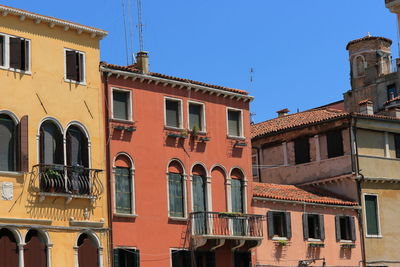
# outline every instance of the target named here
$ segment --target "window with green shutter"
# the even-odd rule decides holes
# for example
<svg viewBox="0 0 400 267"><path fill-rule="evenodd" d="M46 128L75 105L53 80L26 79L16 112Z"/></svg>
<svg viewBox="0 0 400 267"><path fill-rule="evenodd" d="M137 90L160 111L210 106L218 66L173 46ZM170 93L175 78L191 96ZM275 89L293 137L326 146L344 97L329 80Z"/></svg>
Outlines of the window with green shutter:
<svg viewBox="0 0 400 267"><path fill-rule="evenodd" d="M117 213L126 214L133 214L132 207L132 198L133 200L132 191L132 179L130 169L125 167L116 167L115 172L115 188L116 210Z"/></svg>
<svg viewBox="0 0 400 267"><path fill-rule="evenodd" d="M242 136L241 129L242 125L241 116L241 111L228 109L228 135L233 136L238 136L236 137Z"/></svg>
<svg viewBox="0 0 400 267"><path fill-rule="evenodd" d="M4 63L5 55L4 57L5 53L5 36L0 35L0 66L4 66L5 62Z"/></svg>
<svg viewBox="0 0 400 267"><path fill-rule="evenodd" d="M117 90L113 90L112 92L113 96L113 117L114 119L127 120L131 120L131 114L130 116L131 110L130 92Z"/></svg>
<svg viewBox="0 0 400 267"><path fill-rule="evenodd" d="M336 238L337 241L346 240L356 241L355 226L355 220L353 216L337 215L335 217Z"/></svg>
<svg viewBox="0 0 400 267"><path fill-rule="evenodd" d="M377 204L377 196L375 195L366 195L364 196L365 204L365 211L366 221L367 235L371 235L378 236L380 232L379 229L378 215Z"/></svg>
<svg viewBox="0 0 400 267"><path fill-rule="evenodd" d="M66 68L65 79L71 81L80 82L84 82L85 80L85 56L83 52L72 50L65 50Z"/></svg>
<svg viewBox="0 0 400 267"><path fill-rule="evenodd" d="M270 211L267 214L267 215L268 237L272 239L272 238L277 237L285 237L289 239L291 238L291 221L290 212Z"/></svg>
<svg viewBox="0 0 400 267"><path fill-rule="evenodd" d="M122 248L118 248L113 250L113 260L114 262L113 267L140 267L140 253L138 249Z"/></svg>
<svg viewBox="0 0 400 267"><path fill-rule="evenodd" d="M183 175L179 173L169 173L168 175L169 197L169 215L172 217L184 217L184 190Z"/></svg>

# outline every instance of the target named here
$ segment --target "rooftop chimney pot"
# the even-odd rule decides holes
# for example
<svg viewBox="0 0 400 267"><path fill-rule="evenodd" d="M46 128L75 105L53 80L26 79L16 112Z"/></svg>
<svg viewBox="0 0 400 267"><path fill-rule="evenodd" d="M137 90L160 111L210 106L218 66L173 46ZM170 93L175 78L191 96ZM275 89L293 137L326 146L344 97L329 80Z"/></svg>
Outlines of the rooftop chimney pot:
<svg viewBox="0 0 400 267"><path fill-rule="evenodd" d="M359 112L363 114L369 115L373 115L374 114L373 107L373 102L371 100L367 99L359 102Z"/></svg>
<svg viewBox="0 0 400 267"><path fill-rule="evenodd" d="M286 108L278 111L277 110L278 117L280 117L287 116L289 112L290 111Z"/></svg>
<svg viewBox="0 0 400 267"><path fill-rule="evenodd" d="M137 64L136 65L138 69L142 71L143 74L147 74L149 71L148 52L143 51L139 51L136 56L136 60Z"/></svg>

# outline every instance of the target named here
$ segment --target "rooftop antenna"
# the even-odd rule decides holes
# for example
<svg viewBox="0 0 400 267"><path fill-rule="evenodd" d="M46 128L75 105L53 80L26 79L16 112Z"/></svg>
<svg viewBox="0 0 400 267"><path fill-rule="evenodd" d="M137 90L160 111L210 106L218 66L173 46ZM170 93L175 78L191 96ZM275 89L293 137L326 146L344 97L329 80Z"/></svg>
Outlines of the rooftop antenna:
<svg viewBox="0 0 400 267"><path fill-rule="evenodd" d="M124 30L125 48L126 60L126 64L129 65L128 52L128 46L127 29L125 13L125 9L124 0L121 0L123 16Z"/></svg>
<svg viewBox="0 0 400 267"><path fill-rule="evenodd" d="M137 0L137 7L138 23L137 28L138 26L139 38L139 47L140 51L142 51L144 50L143 33L142 13L142 11L141 0Z"/></svg>

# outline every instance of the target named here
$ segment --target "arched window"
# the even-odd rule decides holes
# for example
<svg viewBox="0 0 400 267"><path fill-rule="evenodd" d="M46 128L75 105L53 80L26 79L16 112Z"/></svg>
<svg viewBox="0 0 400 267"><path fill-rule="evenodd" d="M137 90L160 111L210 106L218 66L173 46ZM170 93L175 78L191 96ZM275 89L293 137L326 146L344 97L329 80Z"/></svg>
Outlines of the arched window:
<svg viewBox="0 0 400 267"><path fill-rule="evenodd" d="M357 56L353 59L353 74L355 78L364 76L365 74L365 60L363 56L361 55Z"/></svg>
<svg viewBox="0 0 400 267"><path fill-rule="evenodd" d="M119 155L115 161L115 175L114 177L115 189L114 193L115 197L115 209L116 213L125 214L134 214L134 198L133 196L134 192L133 179L132 172L133 168L131 160L125 155Z"/></svg>
<svg viewBox="0 0 400 267"><path fill-rule="evenodd" d="M0 229L0 259L1 257L0 263L0 267L18 266L19 258L18 260L19 251L17 247L17 242L12 232L7 229L2 228L4 229Z"/></svg>
<svg viewBox="0 0 400 267"><path fill-rule="evenodd" d="M45 240L37 230L29 230L26 236L25 241L26 245L24 247L24 267L47 267L47 250Z"/></svg>
<svg viewBox="0 0 400 267"><path fill-rule="evenodd" d="M63 137L60 129L53 121L48 120L43 122L40 128L40 139L39 143L40 150L39 155L40 153L40 164L64 164L63 155Z"/></svg>
<svg viewBox="0 0 400 267"><path fill-rule="evenodd" d="M78 248L78 261L79 267L99 267L99 255L98 246L95 241L92 237L85 233L82 233L79 237L77 242Z"/></svg>
<svg viewBox="0 0 400 267"><path fill-rule="evenodd" d="M231 210L232 212L243 213L244 213L245 209L244 208L244 182L243 184L244 177L243 173L238 169L234 169L231 173L231 202L232 200ZM233 220L233 231L234 235L238 235L240 236L244 234L245 228L245 222L239 218Z"/></svg>
<svg viewBox="0 0 400 267"><path fill-rule="evenodd" d="M71 166L75 166L77 165L89 168L88 139L84 132L78 127L73 125L68 128L66 135L67 162L67 165Z"/></svg>
<svg viewBox="0 0 400 267"><path fill-rule="evenodd" d="M202 212L207 210L207 183L206 178L207 180L205 169L200 165L195 165L192 170L192 177L193 199L193 211L196 212Z"/></svg>
<svg viewBox="0 0 400 267"><path fill-rule="evenodd" d="M182 165L177 161L172 161L168 167L168 178L169 200L169 217L185 217L184 192L184 178L183 174L184 174Z"/></svg>
<svg viewBox="0 0 400 267"><path fill-rule="evenodd" d="M0 171L16 171L17 167L17 127L12 118L5 114L0 114Z"/></svg>

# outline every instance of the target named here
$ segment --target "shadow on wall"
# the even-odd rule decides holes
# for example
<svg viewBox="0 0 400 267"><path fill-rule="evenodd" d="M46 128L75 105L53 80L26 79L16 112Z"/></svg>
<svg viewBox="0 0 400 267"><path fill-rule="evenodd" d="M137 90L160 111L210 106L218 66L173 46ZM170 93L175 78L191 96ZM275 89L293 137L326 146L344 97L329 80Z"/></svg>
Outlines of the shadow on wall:
<svg viewBox="0 0 400 267"><path fill-rule="evenodd" d="M321 249L318 247L314 247L308 246L307 251L307 258L320 258L320 253Z"/></svg>
<svg viewBox="0 0 400 267"><path fill-rule="evenodd" d="M351 249L343 248L341 248L340 251L340 258L345 259L351 259L352 251Z"/></svg>

